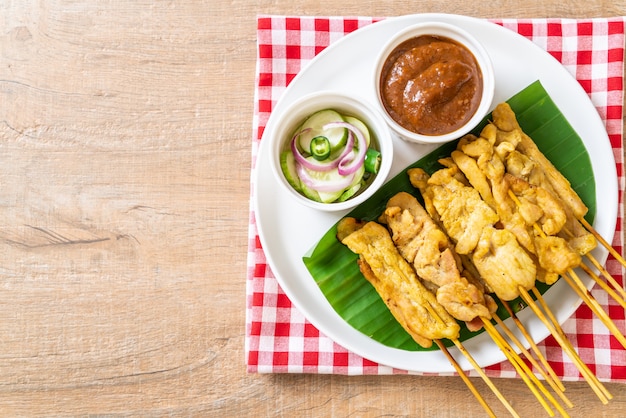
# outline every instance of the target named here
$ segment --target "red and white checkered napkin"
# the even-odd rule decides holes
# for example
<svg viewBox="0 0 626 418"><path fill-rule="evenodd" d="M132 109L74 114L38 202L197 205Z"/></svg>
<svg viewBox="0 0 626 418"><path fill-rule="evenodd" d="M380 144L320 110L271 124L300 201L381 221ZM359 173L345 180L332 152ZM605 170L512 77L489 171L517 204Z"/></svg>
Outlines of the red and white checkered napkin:
<svg viewBox="0 0 626 418"><path fill-rule="evenodd" d="M249 372L278 373L399 374L408 372L380 365L348 351L325 336L307 321L281 290L266 260L256 229L254 211L252 207L250 217L247 285L246 338L246 359ZM624 235L622 230L624 177L623 156L623 81L626 17L577 20L565 19L509 19L492 21L530 39L558 59L576 78L587 92L605 123L614 152L619 180L619 208L617 228L612 244L618 251L622 250ZM372 23L377 19L362 17L306 17L258 16L258 49L252 144L252 183L259 143L270 112L290 81L317 54L333 42L353 31ZM602 381L626 381L626 352L584 303L562 327L582 359ZM551 336L539 345L557 373L564 380L581 380L578 370ZM626 330L625 311L602 290L594 289L593 294L621 330ZM516 373L507 361L486 368L490 377L517 377ZM619 263L610 257L606 267L620 284L624 282L624 272Z"/></svg>

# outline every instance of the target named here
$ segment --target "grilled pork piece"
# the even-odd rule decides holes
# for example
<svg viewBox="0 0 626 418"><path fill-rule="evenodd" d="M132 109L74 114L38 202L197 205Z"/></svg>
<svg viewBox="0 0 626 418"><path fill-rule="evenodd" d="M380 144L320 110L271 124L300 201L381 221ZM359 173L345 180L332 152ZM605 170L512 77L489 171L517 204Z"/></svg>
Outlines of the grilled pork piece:
<svg viewBox="0 0 626 418"><path fill-rule="evenodd" d="M536 265L511 232L505 229L498 229L494 226L499 222L499 217L481 198L477 190L458 180L458 167L451 166L437 171L430 177L422 169L416 168L408 171L411 183L420 190L428 208L437 212L430 215L435 219L439 219L444 230L456 245L456 253L468 255L482 278L500 299L507 301L514 299L519 296L519 286L530 290L534 285L537 272Z"/></svg>
<svg viewBox="0 0 626 418"><path fill-rule="evenodd" d="M491 318L491 314L497 307L490 297L484 295L484 289L480 283L471 283L462 273L461 261L454 251L453 246L446 235L431 218L413 195L401 191L389 200L386 208L379 220L388 226L395 244L403 258L413 265L419 278L431 284L433 291L439 303L455 318L466 322L469 329L474 331L483 327L480 317ZM478 321L471 322L477 317Z"/></svg>
<svg viewBox="0 0 626 418"><path fill-rule="evenodd" d="M434 295L425 288L408 262L401 256L393 242L387 229L376 222L363 223L353 218L343 218L338 225L338 239L352 251L359 255L359 267L364 276L374 287L396 319L418 344L426 348L431 346L433 339L455 339L459 337L460 327L453 317L438 303Z"/></svg>

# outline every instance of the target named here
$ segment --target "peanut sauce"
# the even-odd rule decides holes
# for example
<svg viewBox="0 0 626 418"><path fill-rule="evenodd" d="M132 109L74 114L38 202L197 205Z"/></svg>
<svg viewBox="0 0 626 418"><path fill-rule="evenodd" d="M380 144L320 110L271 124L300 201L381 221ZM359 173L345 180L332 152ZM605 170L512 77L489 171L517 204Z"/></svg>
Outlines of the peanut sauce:
<svg viewBox="0 0 626 418"><path fill-rule="evenodd" d="M473 116L479 105L482 94L482 73L473 54L467 48L452 40L444 37L426 35L408 39L394 49L385 62L381 75L381 96L386 110L395 121L409 131L425 135L437 135L451 132L461 127Z"/></svg>

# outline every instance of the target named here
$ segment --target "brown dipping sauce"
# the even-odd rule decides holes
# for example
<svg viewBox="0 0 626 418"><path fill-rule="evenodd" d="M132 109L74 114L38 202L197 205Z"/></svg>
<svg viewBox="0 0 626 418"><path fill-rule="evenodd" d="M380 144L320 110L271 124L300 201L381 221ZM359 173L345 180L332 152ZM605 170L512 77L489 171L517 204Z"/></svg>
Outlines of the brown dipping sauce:
<svg viewBox="0 0 626 418"><path fill-rule="evenodd" d="M451 132L461 127L475 114L481 100L483 79L481 71L475 58L469 50L455 41L444 37L425 35L409 39L394 49L385 62L381 74L381 95L385 108L394 120L409 131L425 135L437 135Z"/></svg>

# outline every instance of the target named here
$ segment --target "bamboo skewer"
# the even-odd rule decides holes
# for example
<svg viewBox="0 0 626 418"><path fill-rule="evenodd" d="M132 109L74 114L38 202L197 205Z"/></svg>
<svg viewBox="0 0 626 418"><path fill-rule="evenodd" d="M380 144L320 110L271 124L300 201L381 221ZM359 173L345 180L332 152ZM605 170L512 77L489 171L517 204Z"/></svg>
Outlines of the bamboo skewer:
<svg viewBox="0 0 626 418"><path fill-rule="evenodd" d="M554 391L563 401L567 407L573 407L573 405L569 399L563 394L564 388L560 380L556 379L546 371L543 367L538 364L536 359L526 350L519 340L499 317L495 316L495 320L505 333L509 339L511 339L534 367L537 369Z"/></svg>
<svg viewBox="0 0 626 418"><path fill-rule="evenodd" d="M620 293L622 298L626 300L626 291L613 277L593 256L591 253L585 254L589 260L601 273L607 280L608 283L610 283L614 290Z"/></svg>
<svg viewBox="0 0 626 418"><path fill-rule="evenodd" d="M536 388L529 379L527 375L515 358L513 358L507 348L503 346L502 341L496 337L492 337L492 338L496 344L505 355L509 361L514 367L524 382L528 387L539 402L550 416L554 416L554 413L544 400L539 393Z"/></svg>
<svg viewBox="0 0 626 418"><path fill-rule="evenodd" d="M604 290L619 304L626 310L626 300L620 297L615 291L612 287L608 286L608 284L603 281L587 266L583 262L580 266L583 271L593 278L596 283Z"/></svg>
<svg viewBox="0 0 626 418"><path fill-rule="evenodd" d="M526 339L534 353L540 361L543 366L545 371L552 377L552 381L557 385L561 392L565 392L565 388L560 380L550 365L547 360L543 355L534 341L526 329L508 303L504 301L502 303L515 323Z"/></svg>
<svg viewBox="0 0 626 418"><path fill-rule="evenodd" d="M439 340L434 340L434 341L447 358L458 374L475 397L478 401L483 407L489 416L495 418L496 416L493 411L481 395L455 359L449 352L443 343Z"/></svg>
<svg viewBox="0 0 626 418"><path fill-rule="evenodd" d="M591 371L575 352L571 344L562 328L552 312L551 311L541 293L535 287L532 290L535 297L552 322L555 329L561 337L568 345L572 352L576 355L581 366L592 380L599 391L601 391L606 399L603 403L609 402L607 401L613 398L610 393Z"/></svg>
<svg viewBox="0 0 626 418"><path fill-rule="evenodd" d="M563 275L563 277L572 288L598 317L620 343L626 350L626 337L621 332L596 300L591 294L573 271L569 270L568 275Z"/></svg>
<svg viewBox="0 0 626 418"><path fill-rule="evenodd" d="M511 405L501 393L485 373L475 360L458 339L453 339L455 340L451 340L459 350L468 360L472 365L475 370L500 401L509 412L515 417L520 418L520 417Z"/></svg>
<svg viewBox="0 0 626 418"><path fill-rule="evenodd" d="M511 413L514 417L519 417L510 404L488 377L458 339L454 339L453 342L459 350L468 360L496 396ZM476 389L461 368L442 343L438 340L434 340L435 342L443 352L469 388L483 406L486 407L493 413L484 400L478 393ZM431 315L443 324L445 322L437 313L431 303L427 303L423 306L428 310Z"/></svg>
<svg viewBox="0 0 626 418"><path fill-rule="evenodd" d="M560 405L548 391L543 384L539 381L526 364L514 351L508 343L497 330L490 321L485 318L482 318L485 329L500 349L505 355L542 406L550 416L554 416L554 412L546 402L542 395L552 403L563 416L567 416L567 414Z"/></svg>
<svg viewBox="0 0 626 418"><path fill-rule="evenodd" d="M585 272L617 302L626 309L626 291L600 263L595 258L589 251L585 256L592 264L603 276L611 286L611 288L595 274L588 266L583 263L580 266ZM571 237L575 237L569 230L565 229L563 230ZM614 292L620 292L619 296Z"/></svg>
<svg viewBox="0 0 626 418"><path fill-rule="evenodd" d="M622 266L626 268L626 260L601 236L584 218L579 218L579 222L597 239Z"/></svg>
<svg viewBox="0 0 626 418"><path fill-rule="evenodd" d="M540 293L534 287L533 290L537 296L550 319L549 321L542 311L532 298L526 289L519 287L520 295L524 301L544 324L564 351L570 358L603 404L607 404L612 397L611 395L597 378L580 358L565 335L555 318L543 300Z"/></svg>

